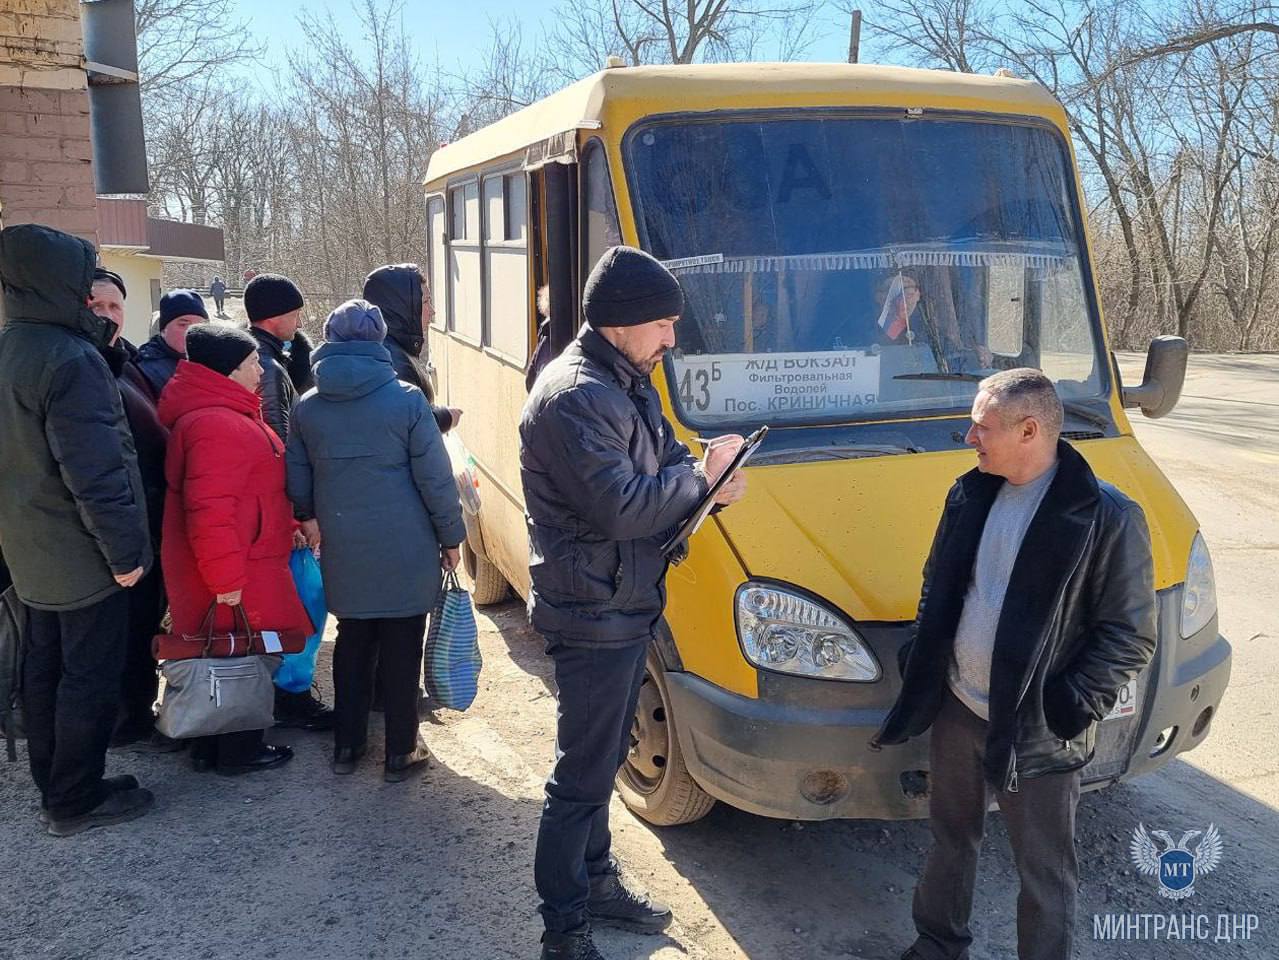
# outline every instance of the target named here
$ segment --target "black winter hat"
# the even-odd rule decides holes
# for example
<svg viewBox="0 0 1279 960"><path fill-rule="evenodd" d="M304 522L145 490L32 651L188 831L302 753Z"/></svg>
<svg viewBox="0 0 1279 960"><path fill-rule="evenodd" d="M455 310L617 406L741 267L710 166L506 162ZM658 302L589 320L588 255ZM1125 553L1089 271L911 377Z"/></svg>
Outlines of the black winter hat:
<svg viewBox="0 0 1279 960"><path fill-rule="evenodd" d="M127 290L121 277L116 273L101 267L96 267L93 276L93 282L108 282L114 284L120 291L122 298L127 299Z"/></svg>
<svg viewBox="0 0 1279 960"><path fill-rule="evenodd" d="M258 349L256 340L246 331L224 323L208 323L191 327L187 334L186 347L188 360L209 368L228 377L249 355Z"/></svg>
<svg viewBox="0 0 1279 960"><path fill-rule="evenodd" d="M245 288L243 298L244 307L250 322L256 323L282 315L301 308L304 304L303 296L296 285L284 276L272 274L260 274L252 279Z"/></svg>
<svg viewBox="0 0 1279 960"><path fill-rule="evenodd" d="M586 282L583 298L583 314L593 328L631 326L679 315L683 311L684 301L679 283L672 273L650 254L630 246L614 246L605 252L592 270Z"/></svg>
<svg viewBox="0 0 1279 960"><path fill-rule="evenodd" d="M163 330L170 322L178 317L192 315L199 316L207 320L208 315L201 296L193 290L187 289L174 289L163 295L160 300L159 311L158 329Z"/></svg>

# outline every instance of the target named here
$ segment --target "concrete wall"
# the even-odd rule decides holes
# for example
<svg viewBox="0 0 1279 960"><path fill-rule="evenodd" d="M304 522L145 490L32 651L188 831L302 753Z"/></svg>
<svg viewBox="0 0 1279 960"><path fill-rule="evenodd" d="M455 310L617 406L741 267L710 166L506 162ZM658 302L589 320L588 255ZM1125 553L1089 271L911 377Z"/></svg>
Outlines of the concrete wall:
<svg viewBox="0 0 1279 960"><path fill-rule="evenodd" d="M83 61L79 0L5 0L0 5L0 221L6 226L28 222L41 222L98 243L98 228L91 158L89 106Z"/></svg>
<svg viewBox="0 0 1279 960"><path fill-rule="evenodd" d="M124 337L138 347L148 339L153 310L151 291L151 280L161 280L163 264L160 259L148 256L123 254L106 249L101 252L101 261L106 268L119 274L129 292L125 302L126 312Z"/></svg>

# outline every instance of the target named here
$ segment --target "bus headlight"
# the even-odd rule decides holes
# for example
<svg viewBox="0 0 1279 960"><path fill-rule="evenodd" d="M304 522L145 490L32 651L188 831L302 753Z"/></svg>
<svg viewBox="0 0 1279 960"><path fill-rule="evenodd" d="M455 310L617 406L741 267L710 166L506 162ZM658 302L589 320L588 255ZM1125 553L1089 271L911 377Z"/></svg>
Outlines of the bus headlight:
<svg viewBox="0 0 1279 960"><path fill-rule="evenodd" d="M775 671L826 679L873 683L881 677L880 666L862 638L839 614L800 593L777 586L748 583L738 589L736 596L736 620L740 640L747 659L756 666Z"/></svg>
<svg viewBox="0 0 1279 960"><path fill-rule="evenodd" d="M1217 611L1214 570L1209 552L1201 533L1197 532L1192 543L1188 561L1186 579L1183 590L1183 600L1180 631L1182 638L1189 638L1207 625Z"/></svg>

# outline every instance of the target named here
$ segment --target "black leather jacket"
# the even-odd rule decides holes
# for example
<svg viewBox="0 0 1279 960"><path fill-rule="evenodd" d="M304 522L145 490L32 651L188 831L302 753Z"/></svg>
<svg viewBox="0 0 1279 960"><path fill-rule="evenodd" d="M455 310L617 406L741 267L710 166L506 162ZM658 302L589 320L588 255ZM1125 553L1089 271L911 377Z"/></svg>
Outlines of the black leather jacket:
<svg viewBox="0 0 1279 960"><path fill-rule="evenodd" d="M664 609L667 562L659 549L670 532L691 513L707 490L704 478L693 470L694 460L661 413L660 400L650 381L599 333L585 326L577 339L543 371L525 405L520 425L522 478L529 531L532 592L528 608L534 628L571 646L622 646L651 636Z"/></svg>
<svg viewBox="0 0 1279 960"><path fill-rule="evenodd" d="M297 393L289 372L289 359L284 350L283 342L267 331L257 326L250 326L249 332L259 344L259 357L263 371L260 389L264 419L282 441L286 441L292 409L297 399Z"/></svg>
<svg viewBox="0 0 1279 960"><path fill-rule="evenodd" d="M1071 770L1084 766L1094 753L1097 722L1113 707L1120 688L1151 662L1156 646L1157 617L1150 536L1141 507L1108 483L1099 482L1082 456L1063 440L1059 442L1059 469L1029 527L1010 578L997 630L992 664L985 766L986 780L997 789L1016 790L1019 778ZM935 719L946 687L955 634L985 521L1003 479L973 471L961 477L950 491L925 569L913 640L899 654L903 677L901 694L870 745L897 744L925 732Z"/></svg>

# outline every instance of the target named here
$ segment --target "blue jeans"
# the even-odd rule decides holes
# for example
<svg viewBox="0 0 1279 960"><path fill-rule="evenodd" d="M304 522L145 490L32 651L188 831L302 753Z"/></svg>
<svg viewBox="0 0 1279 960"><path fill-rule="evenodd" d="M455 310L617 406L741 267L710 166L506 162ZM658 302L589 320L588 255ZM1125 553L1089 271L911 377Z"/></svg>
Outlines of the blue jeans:
<svg viewBox="0 0 1279 960"><path fill-rule="evenodd" d="M591 878L612 871L608 809L615 777L629 751L631 727L643 675L648 644L644 640L619 648L571 647L549 638L547 651L554 661L558 698L556 764L546 786L546 796L537 839L534 873L546 930L565 933L585 925Z"/></svg>

